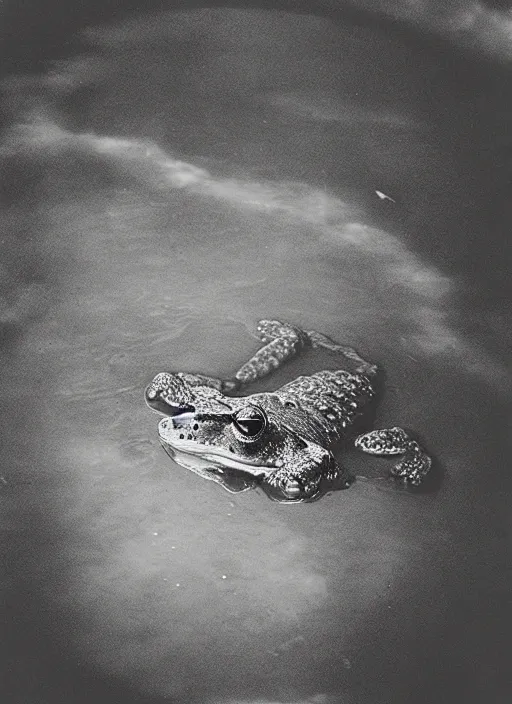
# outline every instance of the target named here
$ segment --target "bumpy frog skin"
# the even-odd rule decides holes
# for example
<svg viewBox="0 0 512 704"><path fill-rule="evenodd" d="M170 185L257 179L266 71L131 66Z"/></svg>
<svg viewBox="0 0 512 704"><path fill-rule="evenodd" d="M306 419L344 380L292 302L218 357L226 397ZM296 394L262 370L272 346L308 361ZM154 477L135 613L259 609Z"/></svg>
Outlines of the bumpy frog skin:
<svg viewBox="0 0 512 704"><path fill-rule="evenodd" d="M146 401L151 408L164 416L158 426L159 438L165 450L176 462L206 478L218 482L230 492L242 492L259 484L272 499L283 502L302 502L317 499L329 489L349 487L352 479L336 461L332 452L333 447L350 433L351 426L375 395L372 380L377 373L377 367L365 361L351 348L337 343L315 331L307 331L276 321L263 320L258 324L258 334L265 345L228 381L190 373L159 373L146 389ZM364 452L377 455L401 455L401 459L390 472L411 485L419 485L430 469L431 461L419 445L401 427L366 432L355 439L355 446ZM229 395L271 372L308 347L321 347L340 355L355 367L354 371L322 371L310 376L302 376L271 393L259 393L241 397Z"/></svg>

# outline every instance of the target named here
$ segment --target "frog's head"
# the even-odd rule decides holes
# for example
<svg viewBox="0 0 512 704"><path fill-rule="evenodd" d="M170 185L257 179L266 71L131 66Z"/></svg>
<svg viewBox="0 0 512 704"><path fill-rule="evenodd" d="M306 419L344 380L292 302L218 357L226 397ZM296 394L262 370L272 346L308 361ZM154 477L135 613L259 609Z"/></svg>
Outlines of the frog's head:
<svg viewBox="0 0 512 704"><path fill-rule="evenodd" d="M338 474L338 468L331 453L293 430L285 408L273 394L259 394L243 398L230 398L213 389L197 386L186 399L186 406L181 411L165 417L160 421L158 431L163 448L180 464L201 474L217 481L222 475L222 482L227 489L230 477L245 478L246 486L259 484L272 499L283 502L312 500L321 494L324 480L331 480Z"/></svg>

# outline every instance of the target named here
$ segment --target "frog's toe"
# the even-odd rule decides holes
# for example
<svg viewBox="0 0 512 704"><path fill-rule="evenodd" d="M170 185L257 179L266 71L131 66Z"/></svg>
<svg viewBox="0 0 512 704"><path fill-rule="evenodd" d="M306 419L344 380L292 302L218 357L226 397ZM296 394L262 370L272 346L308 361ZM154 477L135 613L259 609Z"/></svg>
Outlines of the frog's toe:
<svg viewBox="0 0 512 704"><path fill-rule="evenodd" d="M301 502L311 500L319 494L320 488L321 476L314 474L296 472L292 473L286 470L276 472L267 478L266 485L269 494L274 500L284 502Z"/></svg>
<svg viewBox="0 0 512 704"><path fill-rule="evenodd" d="M279 489L288 500L303 500L310 499L318 494L321 477L317 475L313 476L301 475L284 476L278 483Z"/></svg>
<svg viewBox="0 0 512 704"><path fill-rule="evenodd" d="M280 486L281 490L286 497L287 498L292 500L301 498L303 494L303 488L301 484L297 479L293 478L289 478L282 481Z"/></svg>
<svg viewBox="0 0 512 704"><path fill-rule="evenodd" d="M394 466L391 472L393 476L401 478L406 482L416 486L422 483L425 477L429 473L432 463L431 458L419 448L414 448L412 452L408 452L402 460Z"/></svg>
<svg viewBox="0 0 512 704"><path fill-rule="evenodd" d="M409 439L404 430L395 426L394 428L374 430L366 433L357 437L355 441L355 446L364 452L375 455L386 455L401 454L406 451Z"/></svg>

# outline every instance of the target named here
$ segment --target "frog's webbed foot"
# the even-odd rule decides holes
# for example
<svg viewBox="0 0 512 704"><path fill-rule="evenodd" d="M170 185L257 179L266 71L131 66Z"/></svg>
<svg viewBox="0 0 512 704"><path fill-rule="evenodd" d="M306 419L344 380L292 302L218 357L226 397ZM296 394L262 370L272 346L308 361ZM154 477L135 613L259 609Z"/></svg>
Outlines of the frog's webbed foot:
<svg viewBox="0 0 512 704"><path fill-rule="evenodd" d="M335 482L338 488L347 488L351 483L351 478L337 462L331 452L313 443L308 443L307 450L299 457L294 458L292 462L268 473L263 484L268 487L270 497L280 502L301 502L315 500L331 485Z"/></svg>
<svg viewBox="0 0 512 704"><path fill-rule="evenodd" d="M356 350L349 346L338 344L330 338L316 331L307 331L307 335L313 348L323 348L331 352L341 355L350 361L356 364L355 372L369 376L375 375L378 371L378 367L364 359L358 354Z"/></svg>
<svg viewBox="0 0 512 704"><path fill-rule="evenodd" d="M391 472L394 476L399 477L415 486L420 484L431 468L431 459L416 441L410 438L408 434L401 428L396 427L389 429L375 430L359 436L355 441L355 447L369 454L385 456L390 455L403 455L402 459L394 466Z"/></svg>

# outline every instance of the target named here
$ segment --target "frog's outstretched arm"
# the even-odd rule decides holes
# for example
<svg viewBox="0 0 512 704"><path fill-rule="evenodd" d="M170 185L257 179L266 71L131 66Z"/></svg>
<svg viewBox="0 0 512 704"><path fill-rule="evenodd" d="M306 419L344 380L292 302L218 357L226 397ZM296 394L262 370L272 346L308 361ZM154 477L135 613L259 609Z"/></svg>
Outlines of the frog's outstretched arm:
<svg viewBox="0 0 512 704"><path fill-rule="evenodd" d="M221 380L203 375L178 372L176 373L161 372L155 376L145 391L145 399L149 407L163 415L172 415L189 405L194 405L196 400L193 388L199 386L203 387L202 396L206 397L205 389L211 389L211 395L215 397L215 392L221 391L223 383Z"/></svg>
<svg viewBox="0 0 512 704"><path fill-rule="evenodd" d="M345 345L341 345L337 343L330 338L313 330L307 331L307 335L310 341L312 347L317 348L321 347L344 357L348 360L357 364L354 372L371 376L376 374L378 370L377 366L365 360L351 347Z"/></svg>
<svg viewBox="0 0 512 704"><path fill-rule="evenodd" d="M374 430L359 436L355 441L355 447L369 454L385 456L390 455L403 455L402 460L393 467L391 472L394 476L399 477L413 485L419 485L430 470L431 464L431 459L416 441L410 438L408 434L401 428L395 427L390 429Z"/></svg>
<svg viewBox="0 0 512 704"><path fill-rule="evenodd" d="M310 343L307 334L298 328L277 321L263 320L258 323L257 329L258 335L265 344L237 371L233 380L225 382L224 390L228 391L237 389L269 374L290 359L294 357L305 347Z"/></svg>
<svg viewBox="0 0 512 704"><path fill-rule="evenodd" d="M315 331L304 331L297 327L275 320L261 320L258 324L257 329L258 335L265 345L256 352L251 359L242 366L237 372L234 379L223 382L222 391L233 391L269 374L302 351L305 347L323 348L340 355L346 359L357 364L356 372L370 376L376 373L377 367L361 358L353 348L339 344L327 337Z"/></svg>

